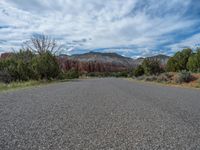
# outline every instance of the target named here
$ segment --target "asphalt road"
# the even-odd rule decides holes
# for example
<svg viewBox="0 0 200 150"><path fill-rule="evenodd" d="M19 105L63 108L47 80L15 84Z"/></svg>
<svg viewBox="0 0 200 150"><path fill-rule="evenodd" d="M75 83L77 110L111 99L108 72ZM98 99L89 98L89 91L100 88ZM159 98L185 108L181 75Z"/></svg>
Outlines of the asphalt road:
<svg viewBox="0 0 200 150"><path fill-rule="evenodd" d="M133 150L154 150L158 149L191 150L200 150L200 90L185 89L161 86L157 85L130 81L122 79L107 78L109 79L94 79L82 80L64 83L53 84L45 86L18 90L4 93L0 93L0 149L5 150L14 150L21 149L27 150L31 149L70 150L80 150L84 149L95 150L95 149L102 150L124 150L128 149Z"/></svg>

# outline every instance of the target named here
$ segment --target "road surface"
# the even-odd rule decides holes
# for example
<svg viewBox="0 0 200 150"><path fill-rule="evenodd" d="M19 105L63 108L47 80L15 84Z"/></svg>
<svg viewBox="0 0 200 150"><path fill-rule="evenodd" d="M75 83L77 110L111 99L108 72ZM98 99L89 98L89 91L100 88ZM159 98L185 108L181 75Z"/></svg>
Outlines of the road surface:
<svg viewBox="0 0 200 150"><path fill-rule="evenodd" d="M32 150L44 149L53 150L80 150L84 149L95 150L121 150L125 149L136 150L154 150L159 149L192 150L196 150L200 149L200 90L184 89L137 82L120 79L108 78L106 79L95 79L79 80L71 82L52 84L50 85L0 93L0 149L5 150Z"/></svg>

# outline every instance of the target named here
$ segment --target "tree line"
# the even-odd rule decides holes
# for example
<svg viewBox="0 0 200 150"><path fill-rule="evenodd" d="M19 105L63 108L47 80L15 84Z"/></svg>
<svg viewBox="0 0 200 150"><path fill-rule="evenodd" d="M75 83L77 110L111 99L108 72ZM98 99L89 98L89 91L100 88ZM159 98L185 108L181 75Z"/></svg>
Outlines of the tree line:
<svg viewBox="0 0 200 150"><path fill-rule="evenodd" d="M169 60L167 64L167 71L175 72L179 72L180 71L185 70L193 72L200 72L200 48L197 48L194 53L192 50L193 49L186 48L188 49L183 49L182 51L178 52L172 57Z"/></svg>
<svg viewBox="0 0 200 150"><path fill-rule="evenodd" d="M68 72L64 72L57 61L56 54L60 49L61 48L57 45L56 41L47 36L43 35L37 35L32 37L29 41L23 43L22 49L18 52L13 53L8 57L4 59L0 59L0 81L7 82L18 81L39 80L64 79L62 78L74 78L78 77L78 73L74 70L72 70Z"/></svg>
<svg viewBox="0 0 200 150"><path fill-rule="evenodd" d="M174 72L189 71L195 73L199 73L200 71L200 48L197 48L194 52L192 49L188 48L184 49L183 50L176 53L169 59L166 65L167 66L162 66L159 61L155 60L153 60L145 59L142 64L135 68L133 72L134 76L139 77L137 76L148 75L146 76L153 75L159 75L160 73L167 72Z"/></svg>

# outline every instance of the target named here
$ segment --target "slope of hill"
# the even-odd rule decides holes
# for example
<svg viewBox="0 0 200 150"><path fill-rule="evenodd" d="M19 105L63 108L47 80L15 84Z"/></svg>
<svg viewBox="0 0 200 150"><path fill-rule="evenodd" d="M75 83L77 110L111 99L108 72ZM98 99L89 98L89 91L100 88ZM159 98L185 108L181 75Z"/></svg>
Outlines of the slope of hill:
<svg viewBox="0 0 200 150"><path fill-rule="evenodd" d="M144 60L144 59L160 61L159 62L163 65L167 64L167 60L168 61L170 57L166 55L162 55L162 54L149 57L143 58L134 59L127 57L122 56L116 53L104 53L94 52L91 52L83 54L78 54L70 56L69 55L69 59L77 60L81 62L97 62L106 63L110 63L127 67L131 67L131 68L141 64Z"/></svg>
<svg viewBox="0 0 200 150"><path fill-rule="evenodd" d="M157 55L149 57L143 58L139 58L135 60L135 64L138 65L142 64L142 63L145 59L158 61L162 64L160 65L166 65L170 57L166 55L158 54L160 55Z"/></svg>
<svg viewBox="0 0 200 150"><path fill-rule="evenodd" d="M77 60L81 62L93 62L106 63L110 63L114 65L117 65L127 67L134 67L134 60L130 58L126 57L124 57L116 53L105 53L93 52L89 52L89 53L73 55L70 58L70 59Z"/></svg>
<svg viewBox="0 0 200 150"><path fill-rule="evenodd" d="M162 65L166 65L170 57L165 55L160 54L160 55L153 56L151 57L147 57L147 59L159 61Z"/></svg>
<svg viewBox="0 0 200 150"><path fill-rule="evenodd" d="M76 54L71 56L65 55L60 55L59 58L60 63L65 70L70 70L68 69L74 68L82 72L101 72L108 71L106 72L118 71L122 71L132 69L139 65L143 62L145 58L144 58L134 59L122 56L116 53L106 53L92 52L88 52L90 53L80 54ZM145 59L147 59L160 61L162 65L165 65L170 57L163 55L156 55L158 56L148 57Z"/></svg>

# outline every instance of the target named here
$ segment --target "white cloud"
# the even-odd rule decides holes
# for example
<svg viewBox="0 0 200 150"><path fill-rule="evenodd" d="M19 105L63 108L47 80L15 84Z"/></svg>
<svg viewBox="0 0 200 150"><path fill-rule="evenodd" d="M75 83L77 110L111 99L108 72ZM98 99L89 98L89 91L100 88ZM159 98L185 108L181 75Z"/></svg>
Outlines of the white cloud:
<svg viewBox="0 0 200 150"><path fill-rule="evenodd" d="M186 39L179 42L175 44L169 45L169 46L172 50L176 52L177 51L179 51L184 48L189 48L187 47L194 49L198 47L200 47L200 33L198 33L194 35L189 38Z"/></svg>
<svg viewBox="0 0 200 150"><path fill-rule="evenodd" d="M128 46L133 48L127 53L125 49L119 48L120 51L128 54L137 51L141 53L141 55L146 55L152 53L151 49L156 49L164 43L171 41L168 34L180 32L184 29L188 30L198 23L195 17L191 18L184 17L184 16L193 0L171 0L172 1L164 0L160 1L156 0L146 0L142 1L138 0L103 0L99 1L91 0L30 0L0 0L0 25L8 25L11 27L0 29L0 33L1 35L0 40L6 40L7 44L2 45L1 47L11 48L29 38L34 33L42 33L50 35L58 39L60 43L65 43L69 49L68 52L76 51L76 49L90 49L116 47L124 47ZM86 41L82 43L81 39L86 39Z"/></svg>

